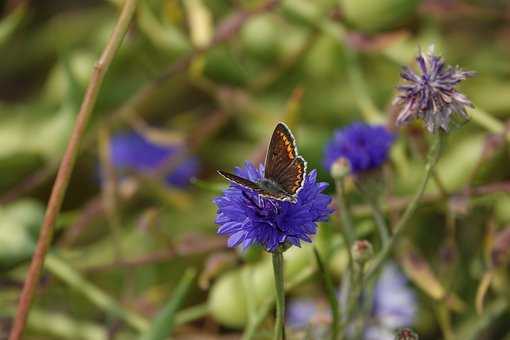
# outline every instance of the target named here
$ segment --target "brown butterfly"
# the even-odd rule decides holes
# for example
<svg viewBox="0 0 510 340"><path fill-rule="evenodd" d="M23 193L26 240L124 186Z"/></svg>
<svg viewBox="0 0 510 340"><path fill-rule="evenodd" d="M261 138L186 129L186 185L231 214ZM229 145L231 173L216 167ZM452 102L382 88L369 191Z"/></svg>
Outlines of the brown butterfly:
<svg viewBox="0 0 510 340"><path fill-rule="evenodd" d="M294 137L290 130L285 124L280 122L276 126L271 139L266 156L265 164L264 177L256 183L249 180L230 173L218 170L219 174L229 181L254 191L262 196L283 201L289 201L293 203L297 202L297 195L303 186L306 173L306 162L302 157L297 154L297 149Z"/></svg>

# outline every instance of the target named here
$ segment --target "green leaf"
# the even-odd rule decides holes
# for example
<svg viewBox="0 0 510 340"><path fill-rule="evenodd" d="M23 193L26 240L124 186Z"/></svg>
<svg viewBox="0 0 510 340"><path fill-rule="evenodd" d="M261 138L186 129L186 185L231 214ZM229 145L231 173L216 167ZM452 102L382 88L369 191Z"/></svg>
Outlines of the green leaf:
<svg viewBox="0 0 510 340"><path fill-rule="evenodd" d="M68 137L68 135L73 123L73 114L70 109L69 105L64 104L58 111L53 113L39 111L42 109L31 106L7 107L0 107L0 113L3 117L0 127L0 160L19 154L34 154L39 155L48 160L53 159L62 152Z"/></svg>
<svg viewBox="0 0 510 340"><path fill-rule="evenodd" d="M190 50L190 44L187 38L177 27L170 25L163 25L152 12L148 4L144 1L141 1L138 7L138 23L141 30L157 48L166 51L179 54L184 53Z"/></svg>
<svg viewBox="0 0 510 340"><path fill-rule="evenodd" d="M30 258L34 249L38 230L43 218L43 207L35 201L26 201L20 201L4 207L0 207L0 268L5 269L10 268L20 262Z"/></svg>
<svg viewBox="0 0 510 340"><path fill-rule="evenodd" d="M0 22L0 44L5 43L9 39L21 22L24 17L26 13L26 5L20 5L11 13Z"/></svg>
<svg viewBox="0 0 510 340"><path fill-rule="evenodd" d="M122 320L135 329L139 331L144 331L147 326L147 321L140 316L124 308L115 300L105 292L87 280L77 271L57 256L53 254L47 254L45 262L45 268L68 285L80 293L92 303L107 313Z"/></svg>
<svg viewBox="0 0 510 340"><path fill-rule="evenodd" d="M175 291L174 297L168 301L164 308L159 312L149 329L142 337L143 340L152 340L167 339L174 327L175 323L175 316L178 308L179 308L188 292L196 274L195 269L188 269L184 274L179 283Z"/></svg>

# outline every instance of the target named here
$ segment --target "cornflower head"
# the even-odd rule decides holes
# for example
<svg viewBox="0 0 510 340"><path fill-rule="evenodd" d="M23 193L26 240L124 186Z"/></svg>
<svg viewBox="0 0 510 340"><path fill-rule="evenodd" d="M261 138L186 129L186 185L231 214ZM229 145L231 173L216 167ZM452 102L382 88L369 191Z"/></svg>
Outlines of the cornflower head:
<svg viewBox="0 0 510 340"><path fill-rule="evenodd" d="M114 135L110 141L111 161L114 167L121 171L133 171L145 173L157 170L162 165L180 152L184 148L180 145L169 145L157 144L151 141L144 136L134 132L128 132ZM190 179L196 176L199 170L199 163L197 158L191 157L182 162L171 172L165 175L165 180L167 184L179 187L184 187L189 183Z"/></svg>
<svg viewBox="0 0 510 340"><path fill-rule="evenodd" d="M433 133L439 129L448 131L451 119L457 114L462 120L468 120L469 116L466 111L466 107L473 107L471 101L463 94L457 91L455 87L466 78L474 76L475 72L463 70L457 66L446 65L442 57L435 55L432 45L426 53L420 52L416 58L419 69L418 73L407 67L403 67L400 75L406 83L397 87L399 93L393 103L402 107L397 118L397 124L400 125L416 118L423 120L428 130Z"/></svg>
<svg viewBox="0 0 510 340"><path fill-rule="evenodd" d="M379 167L387 160L390 148L393 143L395 136L383 126L371 125L361 122L357 122L343 128L335 131L334 135L325 148L324 165L327 169L331 171L333 165L338 160L342 158L348 160L351 173L356 174L375 169Z"/></svg>
<svg viewBox="0 0 510 340"><path fill-rule="evenodd" d="M317 182L317 173L315 169L306 174L302 189L298 192L295 203L264 197L254 191L232 182L221 196L217 197L214 201L218 208L216 220L218 227L218 234L229 236L228 247L234 247L240 245L244 248L254 245L260 245L270 252L274 252L281 246L285 247L289 245L300 246L300 241L311 242L310 236L316 233L317 222L326 220L332 212L329 206L331 198L321 192L327 187L327 183ZM256 183L264 179L264 169L262 165L255 167L251 162L246 162L244 167L238 167L234 170L236 175Z"/></svg>

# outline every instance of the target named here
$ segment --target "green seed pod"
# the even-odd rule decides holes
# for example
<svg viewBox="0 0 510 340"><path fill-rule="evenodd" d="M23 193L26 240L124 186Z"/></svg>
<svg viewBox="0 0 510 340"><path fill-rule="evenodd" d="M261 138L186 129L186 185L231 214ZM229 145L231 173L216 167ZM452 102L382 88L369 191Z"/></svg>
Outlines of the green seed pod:
<svg viewBox="0 0 510 340"><path fill-rule="evenodd" d="M350 171L350 165L348 159L341 157L331 166L330 173L333 178L339 180L343 179L345 176L349 175Z"/></svg>
<svg viewBox="0 0 510 340"><path fill-rule="evenodd" d="M209 295L208 304L211 315L220 323L228 327L237 328L242 328L245 324L247 319L246 308L246 298L242 289L243 284L240 270L235 270L229 272L216 281L212 287Z"/></svg>
<svg viewBox="0 0 510 340"><path fill-rule="evenodd" d="M415 11L417 6L421 0L381 0L377 1L371 0L341 0L341 4L343 12L347 20L356 28L366 32L372 32L390 29L410 18Z"/></svg>
<svg viewBox="0 0 510 340"><path fill-rule="evenodd" d="M357 263L361 265L363 265L372 258L374 253L372 244L369 241L365 240L357 240L352 246L351 253L352 251L353 260Z"/></svg>

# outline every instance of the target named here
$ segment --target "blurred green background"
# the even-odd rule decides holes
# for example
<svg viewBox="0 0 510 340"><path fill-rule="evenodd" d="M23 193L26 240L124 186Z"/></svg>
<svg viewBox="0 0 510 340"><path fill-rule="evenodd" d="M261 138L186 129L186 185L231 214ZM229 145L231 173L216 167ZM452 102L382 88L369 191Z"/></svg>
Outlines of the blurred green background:
<svg viewBox="0 0 510 340"><path fill-rule="evenodd" d="M310 169L318 169L321 180L333 183L322 165L323 147L335 129L357 120L394 126L395 112L390 107L402 65L410 65L418 50L433 44L449 63L479 73L460 87L476 106L470 122L452 131L437 171L447 195L431 184L424 203L414 219L407 241L424 260L429 272L403 265L419 297L419 312L415 327L423 339L438 339L454 333L453 339L510 339L508 257L510 242L503 237L510 218L510 181L507 124L510 114L510 2L501 0L140 0L131 27L107 74L83 142L27 328L26 339L133 339L144 333L159 311L176 295L176 287L188 268L197 272L175 318L174 337L181 339L239 339L248 318L246 288L242 274L248 268L255 270L256 304L272 292L271 272L268 259L255 250L245 254L226 248L226 240L215 235L215 207L212 200L226 184L216 175L216 169L231 169L248 159L260 161L275 123L282 119L291 126ZM0 0L0 339L7 335L53 181L94 65L109 38L123 1ZM199 178L185 188L168 186L156 177L132 174L116 182L112 203L100 175L100 154L112 135L134 130L162 144L183 144L200 163ZM385 209L391 222L413 192L423 170L423 152L429 138L418 124L398 131L399 139L393 149ZM343 251L329 237L337 221L322 224L317 243L333 252L330 264L336 282L345 264ZM350 195L360 232L371 239L373 223L361 198L353 190ZM288 274L291 279L315 267L309 246L295 252ZM324 295L319 282L313 274L299 280L290 295ZM271 338L271 317L261 324L257 339ZM475 310L477 292L485 300L481 314ZM395 259L405 262L407 249L403 244ZM486 294L479 284L484 276L491 275ZM458 304L448 302L447 296L456 296ZM419 280L433 280L424 289Z"/></svg>

